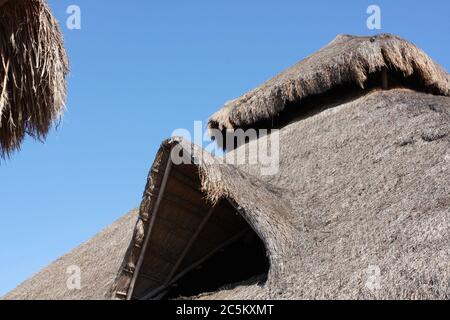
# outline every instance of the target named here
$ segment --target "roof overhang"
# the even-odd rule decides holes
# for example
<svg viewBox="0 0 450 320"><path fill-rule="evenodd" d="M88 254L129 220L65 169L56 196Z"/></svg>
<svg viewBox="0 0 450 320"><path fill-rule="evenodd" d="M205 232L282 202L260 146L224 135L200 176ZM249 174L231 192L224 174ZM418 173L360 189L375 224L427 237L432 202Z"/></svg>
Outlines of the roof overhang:
<svg viewBox="0 0 450 320"><path fill-rule="evenodd" d="M215 158L198 147L179 139L172 139L163 143L150 173L140 210L140 217L131 243L115 285L113 294L120 299L153 299L166 292L169 287L181 277L195 268L213 254L228 245L240 239L249 232L256 233L265 245L273 273L280 264L273 263L277 256L288 248L291 239L285 239L283 235L292 234L293 227L290 223L290 203L269 189L264 184L233 166L217 162ZM176 159L180 154L184 160Z"/></svg>

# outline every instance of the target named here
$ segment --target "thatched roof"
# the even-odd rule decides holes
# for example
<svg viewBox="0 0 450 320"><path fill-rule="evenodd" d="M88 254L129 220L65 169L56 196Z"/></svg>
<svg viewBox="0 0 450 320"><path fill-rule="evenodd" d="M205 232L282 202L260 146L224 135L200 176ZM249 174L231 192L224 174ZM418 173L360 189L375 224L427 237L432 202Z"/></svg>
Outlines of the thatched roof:
<svg viewBox="0 0 450 320"><path fill-rule="evenodd" d="M450 257L450 202L448 186L450 175L450 98L420 93L405 89L376 91L317 113L281 129L280 172L274 176L260 176L257 166L233 166L218 163L197 147L178 139L166 141L159 152L151 171L137 222L135 216L127 218L128 223L114 225L106 241L100 236L60 260L6 296L7 299L66 298L78 299L101 298L109 288L106 298L121 298L128 294L153 216L165 218L154 223L160 233L145 250L177 248L169 239L179 231L174 219L192 219L191 213L181 208L174 212L169 205L173 198L163 198L160 209L154 210L163 179L170 160L167 156L170 150L181 146L187 156L203 156L204 162L199 165L192 164L186 186L176 194L192 195L189 181L200 184L205 206L221 199L231 199L244 217L263 239L270 257L271 267L265 285L251 282L214 293L201 295L202 299L334 298L383 299L449 299ZM68 292L63 289L65 266L79 264L88 280L81 291ZM381 273L381 289L372 291L366 287L369 266L379 266ZM150 270L146 275L157 277L158 273ZM177 179L176 173L172 172L168 178Z"/></svg>
<svg viewBox="0 0 450 320"><path fill-rule="evenodd" d="M62 35L57 22L51 13L45 0L1 0L0 5L0 158L8 156L12 151L19 149L26 134L38 139L44 139L54 121L58 120L62 113L66 97L66 76L68 72L68 59L64 48Z"/></svg>
<svg viewBox="0 0 450 320"><path fill-rule="evenodd" d="M124 258L125 253L132 236L133 228L136 222L138 211L134 210L129 213L119 220L108 227L93 238L51 264L9 293L2 299L53 300L89 299L96 300L102 300L108 297L114 280ZM78 266L81 271L81 290L69 290L66 285L69 275L66 270L73 266Z"/></svg>
<svg viewBox="0 0 450 320"><path fill-rule="evenodd" d="M406 88L387 91L375 91L351 101L344 102L287 126L281 129L280 174L261 178L265 182L287 190L292 196L291 206L296 217L294 224L301 229L298 234L303 236L292 255L285 258L285 272L275 287L246 286L205 296L209 298L242 299L273 297L285 298L378 299L449 299L450 259L450 201L448 183L450 176L450 98L414 92ZM369 266L378 266L380 270L381 289L372 291L367 288ZM255 166L245 166L244 171L257 175L260 169Z"/></svg>
<svg viewBox="0 0 450 320"><path fill-rule="evenodd" d="M328 92L333 89L343 86L366 88L383 84L380 78L377 82L380 73L385 70L391 81L391 86L410 87L420 91L444 95L449 95L450 89L447 73L421 50L411 43L396 36L385 34L372 37L361 37L345 35L340 35L325 47L262 85L239 98L229 102L209 119L209 128L223 130L250 127L257 123L278 117L288 107L302 108L301 102L308 99ZM295 102L296 106L289 106Z"/></svg>
<svg viewBox="0 0 450 320"><path fill-rule="evenodd" d="M270 176L261 175L260 165L238 165L226 164L198 147L181 139L170 139L162 144L150 173L136 223L120 225L98 253L96 240L76 251L88 257L79 256L81 267L84 259L103 261L101 269L88 264L84 271L92 281L80 292L71 293L73 298L99 297L105 293L105 285L110 286L106 298L155 298L177 279L174 275L213 248L213 242L224 237L231 238L246 222L263 242L271 266L264 283L257 277L238 283L230 283L214 292L198 292L198 299L347 299L450 299L450 257L450 201L448 183L450 176L450 97L423 92L423 87L414 86L417 91L401 88L380 91L375 87L360 93L335 99L331 103L325 99L296 114L296 120L280 128L280 165L278 173ZM61 265L73 264L70 258L65 258L9 294L6 298L67 298L71 296L53 285L55 277L61 274ZM374 266L379 272L380 287L374 289L367 286ZM200 233L215 206L220 210L215 223ZM228 154L239 157L243 148L255 148L259 141L251 141ZM172 152L183 155L188 164L176 164L170 156ZM116 246L121 247L112 264L102 252L119 250ZM228 262L216 277L224 277L232 260ZM440 83L441 77L439 72L426 83ZM125 233L131 241L114 241ZM239 214L244 220L236 218L232 214ZM119 256L124 258L119 267ZM246 163L256 163L248 158Z"/></svg>
<svg viewBox="0 0 450 320"><path fill-rule="evenodd" d="M150 173L140 209L140 215L128 253L113 292L117 298L139 298L147 293L171 283L170 274L193 264L222 241L232 238L245 228L245 224L225 213L236 209L236 214L242 215L265 242L266 248L270 253L272 269L271 274L275 275L281 273L282 263L276 259L288 254L292 249L293 240L283 235L291 235L295 229L290 222L292 218L289 202L278 189L230 165L220 163L208 153L196 146L181 139L171 139L163 143ZM186 261L180 261L182 265L176 265L177 259L169 256L180 256L190 239L182 234L188 228L196 229L204 218L198 219L199 213L203 218L211 208L223 212L214 225L207 228L210 235L203 233L204 239L198 251L193 247ZM172 164L171 154L174 150L178 153L182 153L189 163L191 159L202 159L199 164L178 165ZM269 241L275 232L277 236L277 241ZM194 208L186 203L198 203ZM222 199L228 200L223 204L218 201ZM230 203L235 209L228 209ZM146 260L140 261L141 256ZM210 244L211 248L204 248ZM139 277L144 273L146 277ZM163 283L168 276L167 283ZM187 240L180 241L183 237ZM221 238L218 234L224 234ZM139 286L134 284L140 282Z"/></svg>

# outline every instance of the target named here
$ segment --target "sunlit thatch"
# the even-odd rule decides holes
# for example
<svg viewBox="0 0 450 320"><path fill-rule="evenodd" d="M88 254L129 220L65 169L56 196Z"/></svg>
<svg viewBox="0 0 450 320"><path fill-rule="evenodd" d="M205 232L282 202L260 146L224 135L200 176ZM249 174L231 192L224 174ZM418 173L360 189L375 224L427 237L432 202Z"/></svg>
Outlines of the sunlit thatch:
<svg viewBox="0 0 450 320"><path fill-rule="evenodd" d="M37 139L45 138L53 122L61 116L66 97L66 76L68 72L68 59L64 48L62 35L57 22L52 15L46 2L42 0L0 0L0 158L7 157L12 151L20 149L20 145L27 134Z"/></svg>
<svg viewBox="0 0 450 320"><path fill-rule="evenodd" d="M324 67L324 49L298 65L309 69L300 75L313 81L321 79L325 82L313 87L337 91L331 100L326 93L307 102L291 105L303 111L279 130L279 170L268 176L261 174L262 160L257 153L250 153L245 160L246 150L260 150L261 139L251 141L228 153L228 157L245 161L230 164L181 139L171 139L163 143L151 168L140 208L86 243L49 266L8 294L4 299L153 299L164 297L168 285L179 288L183 279L174 276L188 261L206 276L212 271L216 278L224 279L235 264L244 265L241 259L230 259L211 269L202 258L196 265L198 255L210 257L209 245L232 230L225 210L214 216L214 206L227 200L263 241L270 264L266 280L262 285L257 277L244 282L231 282L217 290L203 290L196 281L191 283L201 295L187 295L193 299L438 299L448 300L450 296L448 281L450 277L450 202L448 188L450 176L450 100L446 73L417 49L403 47L404 42L395 37L380 39L358 38L354 44L349 37L340 37L332 46L342 49L335 59L335 67L350 70L361 70L362 74L331 72ZM377 40L392 46L392 55L365 55L370 65L381 65L390 60L391 80L399 81L400 88L354 90L357 83L364 84L364 67L356 64L358 55L376 45ZM282 77L294 76L295 68L245 96L252 97L242 109L264 117L266 111L277 107L259 98L271 95L271 87L290 83ZM73 265L79 266L83 273L82 290L68 290L66 268ZM349 96L341 92L340 79L359 74L354 83ZM188 164L176 164L172 155L182 155ZM261 101L259 110L250 101ZM205 223L212 215L214 219L209 226ZM231 237L240 246L245 242ZM278 115L290 115L287 109ZM372 278L374 268L380 271Z"/></svg>
<svg viewBox="0 0 450 320"><path fill-rule="evenodd" d="M252 126L256 123L272 119L282 113L290 103L297 102L297 107L301 106L301 102L308 98L323 94L339 86L353 86L361 88L370 87L369 80L384 70L394 81L395 87L407 87L419 91L444 95L449 95L449 85L447 73L424 52L413 44L396 36L387 34L382 34L374 37L362 37L346 35L340 35L324 48L298 63L257 88L234 100L229 102L220 110L211 117L208 125L210 129L226 130Z"/></svg>

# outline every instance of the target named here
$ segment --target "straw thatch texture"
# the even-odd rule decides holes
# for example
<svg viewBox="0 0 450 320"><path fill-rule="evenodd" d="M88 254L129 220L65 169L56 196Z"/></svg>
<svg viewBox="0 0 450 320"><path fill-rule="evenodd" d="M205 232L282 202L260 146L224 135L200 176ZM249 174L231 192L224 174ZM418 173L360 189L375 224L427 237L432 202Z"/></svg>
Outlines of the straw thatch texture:
<svg viewBox="0 0 450 320"><path fill-rule="evenodd" d="M446 72L422 51L412 44L393 35L383 34L375 37L359 37L344 35L339 36L327 46L264 84L239 98L228 103L219 111L211 117L208 124L209 128L223 130L249 127L256 123L276 117L285 110L288 104L301 101L327 92L337 87L345 85L354 85L362 88L369 86L368 82L371 77L385 69L389 76L401 79L394 84L398 86L413 87L417 90L445 95L449 95L449 84Z"/></svg>
<svg viewBox="0 0 450 320"><path fill-rule="evenodd" d="M340 42L348 42L353 51L343 48L341 54L336 56L336 66L359 69L357 61L348 57L358 57L366 44L376 52L380 47L400 51L401 55L393 56L383 51L383 59L394 59L391 63L408 75L407 65L422 83L415 91L405 88L382 91L374 88L332 101L318 99L293 121L280 129L280 167L276 175L262 176L260 165L236 165L226 164L197 147L180 139L171 139L163 143L152 167L137 220L117 227L129 229L114 234L126 234L130 242L121 241L107 245L103 250L121 250L115 257L124 257L121 265L116 258L112 264L106 260L102 268L87 268L99 278L72 298L100 297L105 291L105 285L111 285L106 297L117 298L116 293L128 294L144 242L149 232L149 225L156 211L156 195L161 189L172 151L182 152L196 171L206 204L218 203L222 199L228 199L256 231L266 246L271 266L267 281L263 286L250 283L232 284L220 292L203 294L199 299L347 299L450 299L450 161L450 98L443 95L448 88L447 75L417 49L392 36L382 36L375 39L340 37L331 46L341 47ZM51 283L69 258L65 258L12 292L7 298L70 297ZM327 61L327 48L318 53L322 59L312 56L303 63L309 67L302 74L316 75L313 61ZM78 251L93 261L97 254L100 259L104 256L97 252L96 240ZM380 288L373 290L365 286L371 279L368 270L379 267ZM256 148L260 140L251 142L228 154L240 156L242 148ZM370 66L378 66L377 54L370 54ZM428 89L437 95L420 92ZM339 72L331 72L334 78ZM96 286L101 286L101 295Z"/></svg>
<svg viewBox="0 0 450 320"><path fill-rule="evenodd" d="M348 298L389 299L450 299L450 201L448 183L450 176L450 98L430 95L402 89L387 91L375 91L367 95L322 111L280 129L280 172L273 176L260 176L258 167L222 165L205 153L201 167L204 192L214 201L223 196L233 199L243 208L242 213L259 233L264 241L270 255L271 267L268 280L263 287L253 284L234 287L215 293L202 295L201 299L294 299ZM154 202L149 195L153 186L157 188L169 151L180 144L188 155L203 155L202 151L180 140L170 140L163 145L155 161L140 211L137 227L133 215L126 224L117 225L117 231L105 242L98 237L75 252L78 259L94 262L103 261L102 266L89 267L85 273L96 275L81 292L66 293L60 286L65 266L74 263L68 255L11 293L5 298L67 298L82 299L103 297L107 285L115 283L107 297L113 297L115 290L127 288L130 280L122 270L117 278L113 271L135 267L138 252L125 251L129 243L131 248L145 238L145 222ZM367 270L372 264L380 268L381 290L370 291L365 285L369 278ZM111 251L120 250L112 264L108 259ZM116 236L123 233L130 241L116 241ZM125 257L121 267L119 256Z"/></svg>
<svg viewBox="0 0 450 320"><path fill-rule="evenodd" d="M448 88L448 92L450 92L450 74L447 74L447 78Z"/></svg>
<svg viewBox="0 0 450 320"><path fill-rule="evenodd" d="M87 242L56 261L22 284L13 291L6 295L3 299L50 300L70 300L74 299L89 300L101 300L107 298L113 282L123 260L128 245L131 240L133 229L138 213L135 209L116 222L111 225ZM72 266L78 266L81 270L81 290L69 290L66 285L68 279L71 274L67 274L67 268Z"/></svg>
<svg viewBox="0 0 450 320"><path fill-rule="evenodd" d="M149 232L153 215L159 213L154 211L158 196L155 191L160 189L168 162L172 161L170 156L172 151L183 154L187 162L196 167L192 159L197 159L199 173L201 181L201 188L210 206L222 199L227 199L233 202L252 227L256 230L265 244L267 250L270 254L272 279L277 279L284 267L284 258L289 257L293 246L297 242L292 236L301 238L300 234L295 233L296 228L291 222L294 218L291 214L289 202L281 191L240 170L234 166L222 163L200 148L180 138L166 140L161 147L150 173L140 209L140 216L134 232L134 238L130 245L125 261L112 294L119 292L121 298L128 294L144 242Z"/></svg>
<svg viewBox="0 0 450 320"><path fill-rule="evenodd" d="M357 99L326 110L281 129L281 161L279 174L271 177L260 177L267 183L290 190L294 195L291 203L296 219L294 224L306 228L298 232L304 236L285 266L285 273L275 281L273 287L244 286L201 297L211 299L262 299L267 298L298 299L450 299L450 191L448 183L450 179L450 98L423 94L404 89L389 91L376 91ZM369 266L379 266L381 289L372 291L367 288ZM248 166L240 169L257 175L260 168Z"/></svg>
<svg viewBox="0 0 450 320"><path fill-rule="evenodd" d="M66 76L68 72L68 59L64 48L62 35L57 22L51 13L46 2L42 0L10 0L3 3L0 7L0 158L6 157L13 151L19 149L26 134L38 139L44 139L54 121L60 119L66 98Z"/></svg>

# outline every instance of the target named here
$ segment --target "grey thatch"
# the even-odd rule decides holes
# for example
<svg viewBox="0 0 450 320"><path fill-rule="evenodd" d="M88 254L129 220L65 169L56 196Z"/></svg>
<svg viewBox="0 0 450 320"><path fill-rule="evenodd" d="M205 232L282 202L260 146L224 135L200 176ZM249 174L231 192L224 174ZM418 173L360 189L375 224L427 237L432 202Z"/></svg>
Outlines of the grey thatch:
<svg viewBox="0 0 450 320"><path fill-rule="evenodd" d="M131 240L134 225L138 216L138 211L134 210L129 213L119 220L108 227L93 238L51 264L18 287L13 291L6 295L3 299L52 300L66 300L79 299L102 300L107 298L114 280L123 260L128 245ZM71 290L67 286L67 282L69 278L72 266L78 266L81 271L81 290Z"/></svg>
<svg viewBox="0 0 450 320"><path fill-rule="evenodd" d="M209 119L209 128L223 130L249 127L259 122L277 117L290 103L303 101L308 98L323 94L340 86L358 86L362 88L373 86L369 80L384 71L393 79L391 86L412 87L416 90L445 95L449 94L449 83L446 72L421 50L411 43L393 35L383 34L375 37L360 37L345 35L340 35L325 47L262 85L239 98L228 103Z"/></svg>
<svg viewBox="0 0 450 320"><path fill-rule="evenodd" d="M66 78L68 71L68 59L64 48L62 35L57 22L51 13L45 0L2 0L0 4L0 158L8 156L12 151L19 149L22 141L27 134L37 139L44 139L51 125L61 116L66 97Z"/></svg>
<svg viewBox="0 0 450 320"><path fill-rule="evenodd" d="M136 224L121 225L135 230L123 232L120 226L111 234L110 243L101 243L102 252L116 249L116 245L125 245L123 234L130 238L127 248L121 247L118 256L124 257L121 265L105 260L101 268L86 267L85 271L89 279L101 278L81 291L72 293L73 298L92 298L96 283L104 290L106 284L111 288L104 298L146 298L144 287L158 288L160 279L166 278L174 266L159 264L158 252L178 257L180 249L174 239L179 238L180 228L174 223L178 217L185 224L195 210L204 210L226 199L256 232L263 241L270 259L270 267L265 284L254 279L241 283L232 283L216 292L206 292L194 298L207 299L450 299L450 190L448 184L450 177L450 99L441 92L425 93L423 87L382 90L376 87L333 99L315 99L312 105L306 104L303 113L296 114L296 120L280 128L280 165L278 174L263 177L259 165L239 165L225 164L200 148L180 139L171 139L163 143L150 173ZM56 266L73 262L67 257L7 295L6 299L65 298L71 297L54 286L56 276L61 277L62 268ZM191 210L179 209L178 216L173 215L175 201L166 192L189 196L200 190L204 197L192 196L197 205ZM174 151L183 155L191 163L170 171L173 160L169 155ZM370 287L370 272L374 268L379 271L380 287ZM241 150L257 147L257 139L232 151L228 155L242 156ZM84 254L98 250L99 242L94 242L83 247ZM441 74L437 71L427 83L441 83ZM177 170L188 178L178 185ZM409 61L420 60L423 54L419 53ZM97 262L107 258L98 253ZM247 158L246 163L256 163Z"/></svg>
<svg viewBox="0 0 450 320"><path fill-rule="evenodd" d="M287 126L281 129L281 153L280 173L272 177L260 177L267 183L286 190L292 199L290 203L295 217L293 223L299 231L288 236L296 242L296 249L283 258L284 273L274 281L274 286L243 286L204 296L209 299L262 299L266 298L303 299L450 299L450 190L448 184L450 177L450 98L414 92L407 89L396 89L389 91L376 91L354 100L340 104ZM381 284L380 290L370 290L366 285L370 280L370 266L379 267ZM243 170L255 175L260 171L257 167L248 166Z"/></svg>

